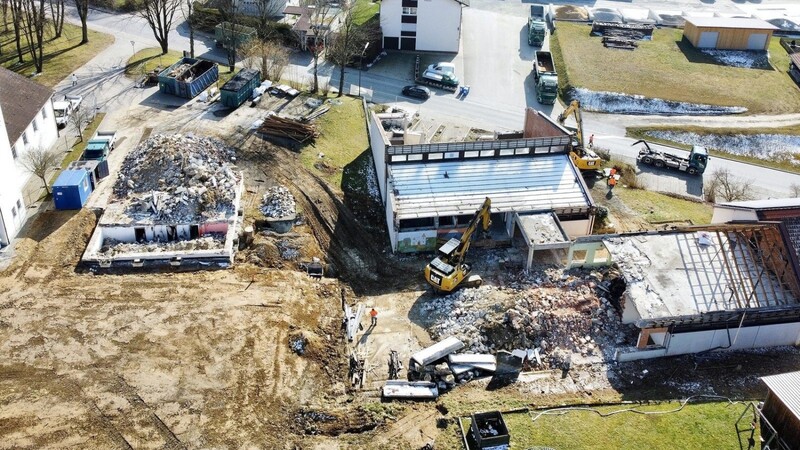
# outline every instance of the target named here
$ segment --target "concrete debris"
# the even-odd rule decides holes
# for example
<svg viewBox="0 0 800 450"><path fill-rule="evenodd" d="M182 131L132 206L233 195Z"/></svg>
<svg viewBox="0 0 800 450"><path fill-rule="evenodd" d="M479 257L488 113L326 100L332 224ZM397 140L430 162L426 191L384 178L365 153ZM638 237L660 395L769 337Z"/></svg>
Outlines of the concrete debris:
<svg viewBox="0 0 800 450"><path fill-rule="evenodd" d="M603 288L603 274L596 272L583 272L577 276L562 271L560 275L535 273L512 288L499 288L485 285L475 289L463 289L447 296L435 299L423 306L423 311L438 318L429 329L435 339L447 336L454 336L465 342L465 352L495 353L501 350L512 351L526 361L529 367L541 369L553 368L568 369L571 364L600 362L612 360L617 344L629 341L627 333L634 332L621 324L618 313Z"/></svg>
<svg viewBox="0 0 800 450"><path fill-rule="evenodd" d="M300 255L299 250L293 246L291 242L284 240L280 240L282 241L278 241L276 245L280 253L282 259L287 260L296 260Z"/></svg>
<svg viewBox="0 0 800 450"><path fill-rule="evenodd" d="M234 213L235 190L242 176L233 170L235 158L233 149L216 140L197 136L176 134L171 136L155 135L143 142L127 156L123 162L118 179L114 187L114 196L130 202L126 214L135 219L151 218L164 223L195 223L228 216Z"/></svg>
<svg viewBox="0 0 800 450"><path fill-rule="evenodd" d="M305 352L306 346L308 342L304 336L300 335L290 338L289 344L292 351L293 351L298 355L302 356Z"/></svg>
<svg viewBox="0 0 800 450"><path fill-rule="evenodd" d="M295 200L288 188L281 186L276 186L269 189L263 196L261 210L264 215L270 218L279 218L288 217L294 215L296 211L296 205Z"/></svg>
<svg viewBox="0 0 800 450"><path fill-rule="evenodd" d="M197 239L167 242L159 241L136 243L121 242L110 238L104 240L98 255L109 257L119 254L140 253L165 253L187 251L224 249L225 239L225 234L209 234Z"/></svg>

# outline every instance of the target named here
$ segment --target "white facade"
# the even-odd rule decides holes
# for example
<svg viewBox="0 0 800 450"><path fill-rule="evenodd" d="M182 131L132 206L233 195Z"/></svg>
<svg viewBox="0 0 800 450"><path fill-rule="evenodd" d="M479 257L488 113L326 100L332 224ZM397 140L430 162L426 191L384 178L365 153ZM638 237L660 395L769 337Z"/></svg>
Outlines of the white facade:
<svg viewBox="0 0 800 450"><path fill-rule="evenodd" d="M461 33L462 3L456 0L385 0L381 2L380 17L384 49L395 50L407 50L447 52L457 53L459 49Z"/></svg>
<svg viewBox="0 0 800 450"><path fill-rule="evenodd" d="M37 113L21 135L16 140L12 146L7 132L2 109L0 107L0 246L8 245L16 236L24 224L27 213L26 200L23 195L24 186L30 181L32 175L19 165L19 160L29 149L37 147L48 149L53 145L58 137L58 133L51 101L49 99Z"/></svg>

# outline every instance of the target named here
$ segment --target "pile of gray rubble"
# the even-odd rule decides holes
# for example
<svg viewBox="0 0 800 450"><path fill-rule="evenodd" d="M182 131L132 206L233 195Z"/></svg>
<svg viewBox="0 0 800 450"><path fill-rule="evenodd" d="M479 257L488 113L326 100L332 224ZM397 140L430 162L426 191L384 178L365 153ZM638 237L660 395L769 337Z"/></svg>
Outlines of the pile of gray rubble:
<svg viewBox="0 0 800 450"><path fill-rule="evenodd" d="M143 142L124 159L114 190L115 197L128 202L126 214L136 220L148 219L160 223L201 223L208 220L227 217L235 212L236 188L242 177L234 168L235 157L233 149L214 139L190 135L170 135L155 135Z"/></svg>
<svg viewBox="0 0 800 450"><path fill-rule="evenodd" d="M295 215L296 207L295 199L287 187L281 186L275 186L268 189L262 199L261 211L266 217L273 218L283 218Z"/></svg>

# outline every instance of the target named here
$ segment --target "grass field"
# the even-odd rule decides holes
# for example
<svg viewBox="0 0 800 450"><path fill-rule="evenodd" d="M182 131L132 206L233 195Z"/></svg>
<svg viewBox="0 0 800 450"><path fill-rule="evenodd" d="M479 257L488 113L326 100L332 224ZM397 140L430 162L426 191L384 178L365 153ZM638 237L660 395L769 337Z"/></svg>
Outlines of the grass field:
<svg viewBox="0 0 800 450"><path fill-rule="evenodd" d="M734 430L735 422L746 407L742 404L720 403L691 403L680 411L667 414L647 415L625 412L606 417L587 411L575 411L560 415L543 415L534 422L531 418L536 416L536 412L503 415L510 432L512 449L524 449L536 446L545 446L559 449L586 450L647 449L655 450L688 449L730 449L739 448L738 439ZM649 412L674 410L680 406L676 401L654 406L640 406L636 410ZM626 405L595 408L603 413L628 408Z"/></svg>
<svg viewBox="0 0 800 450"><path fill-rule="evenodd" d="M709 134L726 136L737 135L772 134L800 135L800 125L786 127L774 128L716 128L689 126L663 126L642 128L638 127L627 128L626 136L675 146L690 151L690 145L654 138L646 134L649 131L680 131L701 134ZM731 153L711 148L710 152L712 156L718 156L750 164L782 170L794 173L800 173L800 166L788 164L784 161L763 159L750 156Z"/></svg>
<svg viewBox="0 0 800 450"><path fill-rule="evenodd" d="M644 219L651 223L658 223L670 221L678 221L689 220L694 224L707 224L711 222L713 207L709 204L680 199L656 192L640 189L629 189L619 186L614 191L614 195L620 198L623 203L636 212Z"/></svg>
<svg viewBox="0 0 800 450"><path fill-rule="evenodd" d="M95 31L89 30L89 44L79 45L82 36L81 27L65 23L61 38L53 39L53 30L49 25L46 29L43 52L44 56L43 70L42 74L36 77L35 81L51 88L70 75L113 42L113 36ZM13 26L9 25L8 31L4 31L6 27L0 27L0 43L4 52L0 56L0 65L15 72L29 77L34 71L33 61L27 50L27 41L23 36L23 63L19 63L14 37ZM10 12L7 18L11 18Z"/></svg>
<svg viewBox="0 0 800 450"><path fill-rule="evenodd" d="M303 165L321 175L334 186L340 189L345 185L364 184L364 180L343 180L344 168L353 162L369 148L369 144L365 126L364 114L361 99L343 96L338 98L330 97L341 104L331 104L331 109L316 121L320 136L313 147L309 146L303 149L301 160ZM324 157L319 159L319 153L323 153ZM347 171L356 175L358 171Z"/></svg>
<svg viewBox="0 0 800 450"><path fill-rule="evenodd" d="M664 28L655 30L652 41L641 41L635 52L604 48L599 37L590 37L588 25L560 22L551 42L562 90L572 87L582 87L590 90L620 92L678 101L728 106L745 106L751 114L768 114L793 113L800 110L800 91L786 73L788 56L775 37L770 44L770 53L773 70L750 69L722 66L698 51L689 42L682 40L682 30Z"/></svg>

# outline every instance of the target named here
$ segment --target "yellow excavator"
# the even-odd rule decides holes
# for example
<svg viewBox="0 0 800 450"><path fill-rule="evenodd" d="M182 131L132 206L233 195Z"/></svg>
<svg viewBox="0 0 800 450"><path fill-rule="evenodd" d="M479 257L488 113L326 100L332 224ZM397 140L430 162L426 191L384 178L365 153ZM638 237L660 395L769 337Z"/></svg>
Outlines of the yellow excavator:
<svg viewBox="0 0 800 450"><path fill-rule="evenodd" d="M592 171L601 170L601 158L591 150L586 147L584 142L582 118L580 110L580 102L577 100L573 100L565 111L557 117L558 122L563 125L565 121L570 115L574 115L577 126L576 134L577 144L573 144L570 154L570 158L578 169L582 171Z"/></svg>
<svg viewBox="0 0 800 450"><path fill-rule="evenodd" d="M491 224L490 216L491 206L491 200L487 197L481 207L477 210L460 239L452 238L438 249L438 256L425 267L425 279L433 287L434 291L440 294L446 294L454 291L459 287L477 287L483 282L479 275L469 275L472 267L464 261L476 231L480 225L482 234L486 234Z"/></svg>

